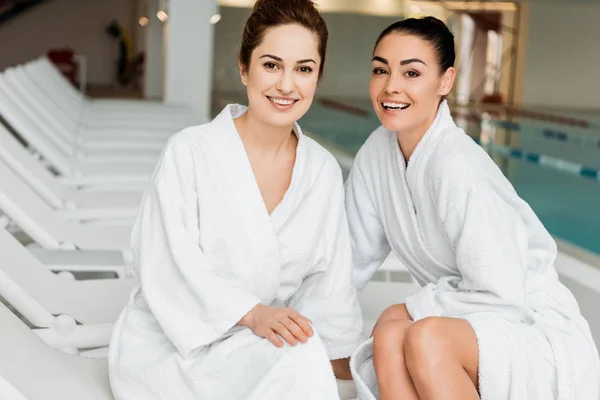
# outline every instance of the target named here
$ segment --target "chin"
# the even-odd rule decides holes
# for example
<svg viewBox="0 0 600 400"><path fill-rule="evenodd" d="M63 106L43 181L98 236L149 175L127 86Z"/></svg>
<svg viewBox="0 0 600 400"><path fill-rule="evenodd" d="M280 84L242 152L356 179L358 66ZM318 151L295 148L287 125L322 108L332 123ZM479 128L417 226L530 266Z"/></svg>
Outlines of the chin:
<svg viewBox="0 0 600 400"><path fill-rule="evenodd" d="M269 120L272 126L288 126L294 124L301 116L297 116L298 113L285 113L285 114L277 112L271 112L269 115Z"/></svg>
<svg viewBox="0 0 600 400"><path fill-rule="evenodd" d="M394 119L385 118L381 120L381 122L384 128L389 131L393 131L396 132L406 130L407 126L406 124L401 122Z"/></svg>
<svg viewBox="0 0 600 400"><path fill-rule="evenodd" d="M275 126L279 126L283 127L292 125L305 115L307 111L303 105L296 103L293 108L288 111L283 112L278 110L270 109L271 106L267 107L268 113L268 119L271 125Z"/></svg>

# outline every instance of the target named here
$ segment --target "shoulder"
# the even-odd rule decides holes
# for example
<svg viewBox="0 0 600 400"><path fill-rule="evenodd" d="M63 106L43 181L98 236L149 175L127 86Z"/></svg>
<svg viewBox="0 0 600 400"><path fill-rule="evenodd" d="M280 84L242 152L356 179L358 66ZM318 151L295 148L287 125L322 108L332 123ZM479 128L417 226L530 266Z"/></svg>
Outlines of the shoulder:
<svg viewBox="0 0 600 400"><path fill-rule="evenodd" d="M463 173L467 173L472 169L468 166L474 161L472 155L477 152L476 148L479 147L461 128L455 127L447 129L441 134L439 139L433 146L427 165L426 171L429 177L445 177L453 175L457 172Z"/></svg>
<svg viewBox="0 0 600 400"><path fill-rule="evenodd" d="M501 182L506 180L499 168L482 147L478 144L459 127L454 127L446 130L434 146L424 172L426 181L433 192L438 193L442 190L460 191L464 193L478 187L487 186L490 181Z"/></svg>
<svg viewBox="0 0 600 400"><path fill-rule="evenodd" d="M190 175L197 164L197 159L201 158L202 149L207 147L211 130L210 123L201 125L188 127L178 132L171 136L165 145L159 159L154 172L153 181L171 180L175 176L183 176Z"/></svg>
<svg viewBox="0 0 600 400"><path fill-rule="evenodd" d="M303 140L305 141L305 149L308 163L314 171L318 173L318 176L335 177L335 178L339 177L341 180L342 173L341 168L337 160L330 151L313 139L307 136L303 136Z"/></svg>
<svg viewBox="0 0 600 400"><path fill-rule="evenodd" d="M167 142L163 150L161 157L162 160L174 159L178 159L182 161L189 161L195 157L210 159L214 154L216 149L229 145L228 140L229 137L224 130L232 129L217 118L207 123L188 127L174 134Z"/></svg>
<svg viewBox="0 0 600 400"><path fill-rule="evenodd" d="M363 170L370 170L368 166L377 161L381 160L381 158L390 153L390 135L394 134L381 126L380 126L372 132L357 153L354 161L354 165Z"/></svg>
<svg viewBox="0 0 600 400"><path fill-rule="evenodd" d="M191 126L181 130L173 135L168 141L164 149L169 152L178 153L186 152L195 147L203 147L210 141L211 137L215 130L213 127L211 122L200 125Z"/></svg>

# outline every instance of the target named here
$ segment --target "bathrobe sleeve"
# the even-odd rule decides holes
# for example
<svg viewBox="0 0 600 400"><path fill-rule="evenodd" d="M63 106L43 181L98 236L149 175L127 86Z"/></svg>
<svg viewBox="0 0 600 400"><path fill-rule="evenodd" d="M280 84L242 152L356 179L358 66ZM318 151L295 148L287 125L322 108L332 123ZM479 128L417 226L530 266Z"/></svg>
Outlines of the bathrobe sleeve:
<svg viewBox="0 0 600 400"><path fill-rule="evenodd" d="M371 197L374 190L368 186L360 166L360 162L357 158L346 181L346 207L352 244L353 256L353 282L359 291L363 289L378 268L390 253L391 249L377 211Z"/></svg>
<svg viewBox="0 0 600 400"><path fill-rule="evenodd" d="M344 204L344 193L341 172L337 164L331 167L332 172L320 178L320 186L313 189L321 193L324 199L328 199L329 206L324 210L323 230L319 233L321 240L315 254L314 271L304 278L300 287L290 300L289 306L312 321L314 327L321 338L331 360L349 357L356 348L364 339L362 314L358 301L356 290L352 283L352 256L348 226Z"/></svg>
<svg viewBox="0 0 600 400"><path fill-rule="evenodd" d="M173 140L167 145L142 204L132 235L132 246L144 298L162 330L184 358L193 357L195 350L218 339L238 322L250 310L260 302L258 298L215 273L199 244L197 192L203 188L196 188L193 182L194 162L190 147Z"/></svg>
<svg viewBox="0 0 600 400"><path fill-rule="evenodd" d="M464 162L457 161L449 163L441 163L429 180L428 189L436 204L438 214L431 218L441 218L448 240L455 252L459 276L443 277L436 283L429 283L406 301L407 309L415 321L430 316L464 317L470 314L493 312L510 321L520 321L525 301L525 282L528 240L525 223L516 211L501 194L507 188L476 173L479 169Z"/></svg>

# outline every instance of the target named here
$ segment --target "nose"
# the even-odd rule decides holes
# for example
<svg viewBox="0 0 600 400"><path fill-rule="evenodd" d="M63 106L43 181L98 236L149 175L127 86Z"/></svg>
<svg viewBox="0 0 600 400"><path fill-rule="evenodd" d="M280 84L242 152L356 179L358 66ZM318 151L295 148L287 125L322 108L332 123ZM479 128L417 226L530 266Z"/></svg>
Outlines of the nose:
<svg viewBox="0 0 600 400"><path fill-rule="evenodd" d="M402 90L402 86L401 77L396 74L392 73L390 73L386 82L385 89L387 94L396 94L401 92Z"/></svg>
<svg viewBox="0 0 600 400"><path fill-rule="evenodd" d="M295 85L294 80L293 71L284 71L280 76L280 78L277 84L277 89L281 92L285 94L290 93L293 91Z"/></svg>

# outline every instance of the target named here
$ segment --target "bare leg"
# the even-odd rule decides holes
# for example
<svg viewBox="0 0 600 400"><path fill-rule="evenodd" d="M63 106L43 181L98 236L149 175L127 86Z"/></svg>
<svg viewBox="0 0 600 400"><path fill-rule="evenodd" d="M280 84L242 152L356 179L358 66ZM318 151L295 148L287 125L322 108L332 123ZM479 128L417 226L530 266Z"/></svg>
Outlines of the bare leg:
<svg viewBox="0 0 600 400"><path fill-rule="evenodd" d="M344 380L352 380L351 370L349 364L350 358L346 358L342 359L331 360L332 367L335 375L337 379Z"/></svg>
<svg viewBox="0 0 600 400"><path fill-rule="evenodd" d="M380 400L420 400L406 365L404 354L404 344L406 333L412 324L411 320L399 319L391 320L389 319L380 323L374 331L373 338L373 357L374 365L380 396Z"/></svg>
<svg viewBox="0 0 600 400"><path fill-rule="evenodd" d="M420 399L425 400L433 399L440 400L462 400L479 399L478 390L478 347L475 334L469 323L462 319L438 317L430 317L419 321L411 325L407 331L404 343L404 351L407 367Z"/></svg>
<svg viewBox="0 0 600 400"><path fill-rule="evenodd" d="M396 304L389 307L385 310L383 312L378 319L373 329L372 336L377 328L382 324L388 321L393 320L403 319L408 321L412 321L412 319L406 308L405 304Z"/></svg>

